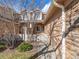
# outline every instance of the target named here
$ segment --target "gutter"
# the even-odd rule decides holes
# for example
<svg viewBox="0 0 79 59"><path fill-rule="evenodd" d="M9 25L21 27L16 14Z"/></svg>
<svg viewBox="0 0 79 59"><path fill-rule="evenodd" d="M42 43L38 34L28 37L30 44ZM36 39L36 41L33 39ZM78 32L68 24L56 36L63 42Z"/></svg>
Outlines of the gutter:
<svg viewBox="0 0 79 59"><path fill-rule="evenodd" d="M45 25L46 25L48 21L52 18L53 18L53 15L56 14L54 13L58 11L58 9L55 5L54 7L54 4L51 4L47 12L46 18L44 19L42 23ZM61 4L65 3L64 4L66 10L65 11L69 10L68 7L70 7L70 3L71 5L74 0L62 0L64 1L60 0L55 0ZM77 0L77 1L78 1L79 0ZM62 2L59 2L60 1ZM52 12L52 13L51 14L51 12ZM59 13L60 12L58 12L58 13Z"/></svg>
<svg viewBox="0 0 79 59"><path fill-rule="evenodd" d="M66 25L65 24L65 16L66 18L65 11L65 7L64 6L59 4L54 0L53 1L54 5L62 10L62 17L61 21L62 25L61 24L62 29L61 33L62 43L61 47L62 49L61 48L62 55L62 59L66 59L66 41L65 43L66 40L63 34L64 34Z"/></svg>

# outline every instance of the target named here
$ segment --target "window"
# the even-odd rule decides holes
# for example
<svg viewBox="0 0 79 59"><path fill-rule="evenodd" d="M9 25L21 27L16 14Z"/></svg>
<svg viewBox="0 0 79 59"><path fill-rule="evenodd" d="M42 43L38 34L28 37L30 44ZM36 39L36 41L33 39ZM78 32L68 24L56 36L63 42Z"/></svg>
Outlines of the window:
<svg viewBox="0 0 79 59"><path fill-rule="evenodd" d="M37 26L37 30L38 32L42 30L39 29L41 28Z"/></svg>
<svg viewBox="0 0 79 59"><path fill-rule="evenodd" d="M29 20L29 14L27 12L21 15L21 19L27 21L25 20Z"/></svg>
<svg viewBox="0 0 79 59"><path fill-rule="evenodd" d="M35 12L35 14L34 19L37 20L42 20L42 13L38 12Z"/></svg>
<svg viewBox="0 0 79 59"><path fill-rule="evenodd" d="M37 26L36 28L36 32L43 32L44 30L43 26Z"/></svg>

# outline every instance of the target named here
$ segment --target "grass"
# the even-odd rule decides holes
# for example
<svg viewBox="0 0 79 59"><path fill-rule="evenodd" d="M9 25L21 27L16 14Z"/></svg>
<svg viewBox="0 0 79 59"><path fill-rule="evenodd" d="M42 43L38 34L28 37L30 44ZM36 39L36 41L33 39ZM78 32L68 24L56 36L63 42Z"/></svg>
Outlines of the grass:
<svg viewBox="0 0 79 59"><path fill-rule="evenodd" d="M5 51L0 53L0 59L28 59L31 55L31 54L27 52L22 52L14 51L10 50L12 51Z"/></svg>
<svg viewBox="0 0 79 59"><path fill-rule="evenodd" d="M31 44L23 42L23 43L18 46L17 49L18 51L23 52L32 50L33 46Z"/></svg>

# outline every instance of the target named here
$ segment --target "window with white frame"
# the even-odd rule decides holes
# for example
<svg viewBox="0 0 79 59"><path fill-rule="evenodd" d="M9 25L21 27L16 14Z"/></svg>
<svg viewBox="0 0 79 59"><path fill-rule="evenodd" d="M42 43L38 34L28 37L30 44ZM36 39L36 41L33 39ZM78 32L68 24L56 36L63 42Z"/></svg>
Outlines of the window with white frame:
<svg viewBox="0 0 79 59"><path fill-rule="evenodd" d="M42 20L42 13L40 12L35 12L34 17L35 20Z"/></svg>

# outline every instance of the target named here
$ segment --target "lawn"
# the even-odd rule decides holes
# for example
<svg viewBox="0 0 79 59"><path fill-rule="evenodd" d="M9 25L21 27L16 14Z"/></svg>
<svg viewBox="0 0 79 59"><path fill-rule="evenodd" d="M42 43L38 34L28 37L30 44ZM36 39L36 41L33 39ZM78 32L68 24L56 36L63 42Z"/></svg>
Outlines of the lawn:
<svg viewBox="0 0 79 59"><path fill-rule="evenodd" d="M19 52L15 50L11 50L7 49L6 51L0 52L0 59L28 59L31 55L31 53L27 52Z"/></svg>

